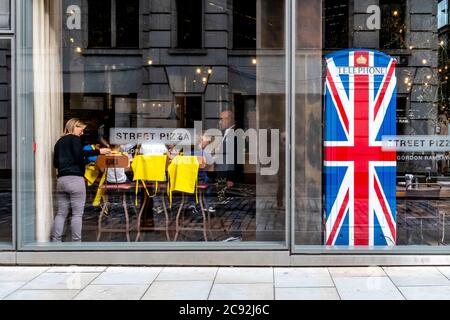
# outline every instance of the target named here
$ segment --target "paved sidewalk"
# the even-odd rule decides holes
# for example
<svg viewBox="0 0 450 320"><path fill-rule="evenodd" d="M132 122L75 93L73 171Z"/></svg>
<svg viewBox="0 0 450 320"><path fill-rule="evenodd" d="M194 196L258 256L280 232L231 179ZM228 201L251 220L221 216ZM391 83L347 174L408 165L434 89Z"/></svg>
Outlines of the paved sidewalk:
<svg viewBox="0 0 450 320"><path fill-rule="evenodd" d="M74 267L0 267L0 299L11 300L40 299L113 300L177 300L292 300L338 300L413 299L424 300L450 299L450 267L358 267L344 268L340 267L326 268L275 268L267 267L261 268L191 267Z"/></svg>

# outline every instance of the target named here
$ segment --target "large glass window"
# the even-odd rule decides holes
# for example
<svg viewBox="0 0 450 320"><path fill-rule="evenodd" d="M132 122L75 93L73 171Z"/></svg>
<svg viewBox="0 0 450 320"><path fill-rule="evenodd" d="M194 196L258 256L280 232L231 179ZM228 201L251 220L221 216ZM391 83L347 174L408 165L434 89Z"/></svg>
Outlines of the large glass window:
<svg viewBox="0 0 450 320"><path fill-rule="evenodd" d="M12 121L11 104L12 81L11 58L11 40L4 39L0 39L0 129L0 200L1 204L0 211L0 243L12 243L12 214L13 210L12 205L12 160L11 125Z"/></svg>
<svg viewBox="0 0 450 320"><path fill-rule="evenodd" d="M349 38L352 47L330 44L338 38L326 23L322 34L326 47L320 64L304 41L297 44L296 61L296 113L295 134L296 142L295 165L295 243L303 247L372 250L394 248L393 252L416 248L442 247L448 244L448 215L449 211L448 170L448 100L449 93L448 32L445 28L437 29L435 11L443 6L434 1L380 1L378 6L365 2L354 2L350 7L346 18L328 9L339 4L325 1L324 20L335 21L339 17L340 24L351 26L350 30L339 29L343 39ZM297 8L300 12L310 10L313 4L298 0ZM298 27L296 32L301 34L308 31ZM318 95L322 83L325 94ZM303 25L300 17L296 25ZM330 46L339 47L346 50L334 49ZM319 64L323 69L313 68Z"/></svg>
<svg viewBox="0 0 450 320"><path fill-rule="evenodd" d="M81 16L88 10L89 40L85 45L86 30L51 27L45 42L36 37L33 44L35 54L33 58L35 123L46 123L45 130L35 129L35 164L36 208L29 213L28 219L37 232L24 235L25 244L46 243L56 246L81 242L101 245L110 242L132 245L171 242L206 242L225 247L237 247L254 242L285 245L286 223L285 153L286 117L284 26L284 4L279 1L266 1L264 6L233 6L228 1L114 1L90 1L80 6ZM240 10L255 28L243 45L247 50L236 52L229 43L231 30L238 32L244 22L238 19L234 28L229 18L230 10ZM54 15L42 14L44 21L34 21L34 34L40 34L46 24L53 26L61 21ZM134 37L141 40L143 50L89 50L89 48L132 47ZM173 50L173 35L177 35L177 47L184 49L204 48L201 52L189 50ZM71 5L67 1L55 2L55 11L65 12L57 5ZM273 50L257 51L256 42Z"/></svg>

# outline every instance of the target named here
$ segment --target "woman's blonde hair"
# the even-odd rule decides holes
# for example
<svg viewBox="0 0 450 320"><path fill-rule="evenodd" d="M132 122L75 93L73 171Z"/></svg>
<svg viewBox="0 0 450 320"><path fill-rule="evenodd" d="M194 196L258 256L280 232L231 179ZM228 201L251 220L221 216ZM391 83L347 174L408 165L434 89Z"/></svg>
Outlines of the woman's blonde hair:
<svg viewBox="0 0 450 320"><path fill-rule="evenodd" d="M76 127L86 128L87 126L85 123L80 120L76 118L72 118L66 123L64 131L64 136L69 135L74 133Z"/></svg>

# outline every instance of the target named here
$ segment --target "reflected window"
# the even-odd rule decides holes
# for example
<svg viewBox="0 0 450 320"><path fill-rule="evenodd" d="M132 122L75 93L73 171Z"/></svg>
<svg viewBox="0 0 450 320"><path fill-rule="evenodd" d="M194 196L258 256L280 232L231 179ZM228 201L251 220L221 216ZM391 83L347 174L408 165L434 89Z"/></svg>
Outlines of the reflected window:
<svg viewBox="0 0 450 320"><path fill-rule="evenodd" d="M233 47L236 49L256 49L256 1L254 0L245 1L239 0L233 0Z"/></svg>
<svg viewBox="0 0 450 320"><path fill-rule="evenodd" d="M0 29L10 29L10 0L0 0Z"/></svg>
<svg viewBox="0 0 450 320"><path fill-rule="evenodd" d="M380 0L381 16L380 47L386 49L405 49L406 22L405 24L406 1L400 0L382 0L381 2Z"/></svg>
<svg viewBox="0 0 450 320"><path fill-rule="evenodd" d="M441 28L447 25L448 23L448 0L443 0L438 3L438 11L437 15L438 19L438 28Z"/></svg>
<svg viewBox="0 0 450 320"><path fill-rule="evenodd" d="M348 0L326 0L325 3L325 19L324 23L325 27L325 48L347 48L349 44L348 38L349 26L349 7Z"/></svg>
<svg viewBox="0 0 450 320"><path fill-rule="evenodd" d="M135 48L139 47L139 0L90 0L88 3L88 9L89 47L94 48Z"/></svg>
<svg viewBox="0 0 450 320"><path fill-rule="evenodd" d="M284 19L285 1L261 0L261 48L284 48Z"/></svg>
<svg viewBox="0 0 450 320"><path fill-rule="evenodd" d="M202 48L202 0L178 0L177 2L177 47L189 49L194 48Z"/></svg>

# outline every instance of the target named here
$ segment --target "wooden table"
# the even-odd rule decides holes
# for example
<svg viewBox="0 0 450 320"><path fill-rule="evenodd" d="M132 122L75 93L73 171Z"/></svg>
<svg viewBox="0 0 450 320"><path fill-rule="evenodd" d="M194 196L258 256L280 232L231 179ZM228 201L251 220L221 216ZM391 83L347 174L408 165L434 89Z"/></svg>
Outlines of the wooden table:
<svg viewBox="0 0 450 320"><path fill-rule="evenodd" d="M442 187L440 191L440 198L450 198L450 185L448 182L444 183L440 183L438 182ZM396 197L399 198L405 198L406 196L406 188L405 186L397 185L396 188Z"/></svg>

